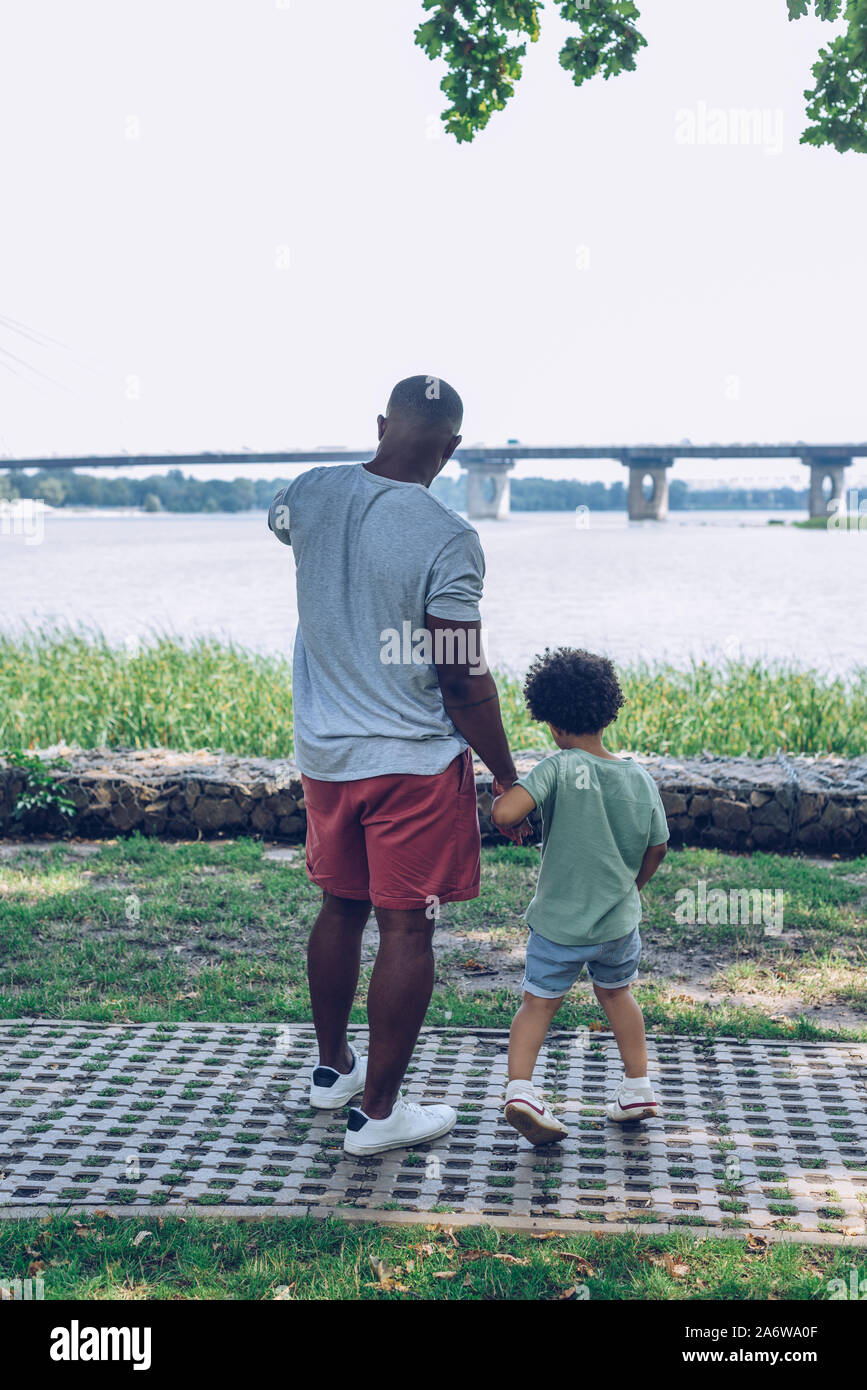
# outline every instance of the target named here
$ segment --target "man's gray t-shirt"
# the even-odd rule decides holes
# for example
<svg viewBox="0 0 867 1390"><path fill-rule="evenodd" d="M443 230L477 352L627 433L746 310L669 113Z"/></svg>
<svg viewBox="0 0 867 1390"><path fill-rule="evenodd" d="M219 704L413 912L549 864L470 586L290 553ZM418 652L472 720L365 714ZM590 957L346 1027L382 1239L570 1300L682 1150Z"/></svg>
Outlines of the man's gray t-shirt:
<svg viewBox="0 0 867 1390"><path fill-rule="evenodd" d="M559 944L582 946L614 940L633 931L641 919L641 902L635 881L647 847L669 840L666 816L659 792L651 776L631 756L605 759L577 748L561 750L543 759L517 782L532 796L543 816L542 860L535 894L525 914L529 926L541 936Z"/></svg>
<svg viewBox="0 0 867 1390"><path fill-rule="evenodd" d="M292 548L295 557L299 621L293 659L295 757L302 773L326 781L350 781L392 773L437 774L468 746L446 713L429 646L425 647L425 614L462 622L479 621L485 562L476 530L421 485L386 479L357 464L313 468L289 484L272 502L267 523L277 537Z"/></svg>

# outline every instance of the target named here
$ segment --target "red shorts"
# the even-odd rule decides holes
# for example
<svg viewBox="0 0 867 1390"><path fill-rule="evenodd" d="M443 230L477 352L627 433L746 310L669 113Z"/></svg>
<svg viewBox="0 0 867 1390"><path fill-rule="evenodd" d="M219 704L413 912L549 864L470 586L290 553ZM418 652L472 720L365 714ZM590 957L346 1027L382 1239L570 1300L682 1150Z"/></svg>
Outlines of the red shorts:
<svg viewBox="0 0 867 1390"><path fill-rule="evenodd" d="M391 774L353 781L329 782L302 776L307 818L306 865L309 878L326 892L342 898L371 901L374 906L405 910L428 907L432 904L477 898L480 890L480 837L472 756L468 748L437 775Z"/></svg>

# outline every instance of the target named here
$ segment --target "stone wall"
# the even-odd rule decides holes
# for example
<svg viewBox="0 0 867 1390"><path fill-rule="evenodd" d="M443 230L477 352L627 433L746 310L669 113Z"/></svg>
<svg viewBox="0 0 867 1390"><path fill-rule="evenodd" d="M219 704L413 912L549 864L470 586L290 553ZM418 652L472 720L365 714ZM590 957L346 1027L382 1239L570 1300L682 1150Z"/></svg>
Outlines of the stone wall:
<svg viewBox="0 0 867 1390"><path fill-rule="evenodd" d="M11 814L25 783L25 772L0 761L0 836L63 834L97 838L135 832L172 838L203 838L249 834L292 842L303 841L306 824L301 779L292 762L207 753L180 753L162 749L76 750L62 748L41 751L43 759L60 752L69 762L52 773L76 808L68 818L53 810L34 810L17 819ZM639 757L660 788L675 846L685 844L741 851L760 850L836 853L844 855L867 853L867 757L854 760L781 756L756 760L707 756L699 758ZM490 822L490 775L477 763L476 776L480 821L485 840L503 843ZM526 769L545 754L531 752L518 756L519 769Z"/></svg>

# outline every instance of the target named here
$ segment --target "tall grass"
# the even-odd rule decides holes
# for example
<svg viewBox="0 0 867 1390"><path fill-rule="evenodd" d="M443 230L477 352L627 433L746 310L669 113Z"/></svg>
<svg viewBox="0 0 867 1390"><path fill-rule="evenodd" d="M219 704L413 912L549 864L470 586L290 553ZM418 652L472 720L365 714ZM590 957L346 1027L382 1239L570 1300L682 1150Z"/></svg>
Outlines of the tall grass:
<svg viewBox="0 0 867 1390"><path fill-rule="evenodd" d="M0 637L0 747L43 747L59 742L83 746L163 746L183 750L221 748L238 754L285 757L292 752L291 664L283 657L257 654L213 639L182 640L158 635L135 654L111 645L99 631L53 627ZM667 665L642 664L620 671L627 703L606 739L610 747L683 756L704 752L760 756L782 751L858 756L867 752L867 667L858 668L847 680L788 665L733 661L717 666L702 662L683 670ZM504 719L514 749L549 745L548 732L528 718L518 681L504 676L499 682Z"/></svg>

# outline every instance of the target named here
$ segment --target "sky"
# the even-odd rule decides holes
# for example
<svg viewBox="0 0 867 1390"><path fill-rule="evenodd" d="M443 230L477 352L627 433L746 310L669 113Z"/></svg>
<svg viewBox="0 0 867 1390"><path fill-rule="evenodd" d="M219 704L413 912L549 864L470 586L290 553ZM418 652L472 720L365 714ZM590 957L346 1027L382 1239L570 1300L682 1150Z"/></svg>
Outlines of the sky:
<svg viewBox="0 0 867 1390"><path fill-rule="evenodd" d="M513 99L472 144L460 146L440 128L442 68L413 45L419 0L183 0L5 0L0 47L0 170L5 208L0 234L0 456L375 446L375 420L395 379L421 371L446 378L463 394L465 443L568 444L864 440L864 327L867 320L867 157L799 146L811 62L836 29L812 19L788 23L785 0L646 0L640 25L648 41L635 73L575 88L556 58L568 28L548 3ZM686 479L807 483L798 463L678 463L674 475ZM520 464L517 475L622 478L617 463ZM738 123L714 110L756 112L754 138L742 144ZM708 143L712 122L726 142Z"/></svg>

